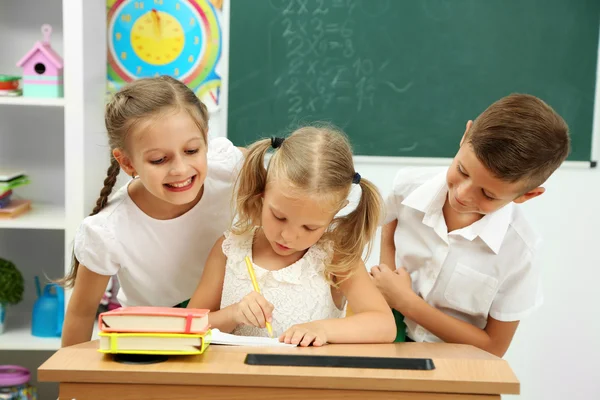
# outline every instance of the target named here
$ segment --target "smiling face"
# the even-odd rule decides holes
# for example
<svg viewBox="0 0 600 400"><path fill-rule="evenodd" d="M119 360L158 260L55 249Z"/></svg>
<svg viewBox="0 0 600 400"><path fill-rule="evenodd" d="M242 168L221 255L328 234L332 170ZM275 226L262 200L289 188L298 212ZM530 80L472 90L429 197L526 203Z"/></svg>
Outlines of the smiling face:
<svg viewBox="0 0 600 400"><path fill-rule="evenodd" d="M544 189L540 187L524 192L527 183L521 181L513 182L506 182L492 175L476 157L471 145L467 142L462 144L449 169L446 177L448 189L448 196L447 201L452 209L459 214L466 214L470 213L487 214L491 213L511 202L522 203L543 193Z"/></svg>
<svg viewBox="0 0 600 400"><path fill-rule="evenodd" d="M317 196L311 196L279 180L276 180L268 183L264 194L261 218L262 225L264 233L274 252L281 256L287 256L304 251L316 243L325 233L337 211L331 202Z"/></svg>
<svg viewBox="0 0 600 400"><path fill-rule="evenodd" d="M135 127L127 142L127 153L120 149L116 149L112 152L126 173L138 175L145 189L156 198L172 205L185 205L198 200L207 172L207 148L204 136L198 126L186 111L182 109L178 109L160 115Z"/></svg>
<svg viewBox="0 0 600 400"><path fill-rule="evenodd" d="M519 183L506 183L491 175L477 158L469 144L464 144L459 150L447 172L448 198L449 204L453 210L459 213L472 213L487 214L495 211L519 197L523 185Z"/></svg>

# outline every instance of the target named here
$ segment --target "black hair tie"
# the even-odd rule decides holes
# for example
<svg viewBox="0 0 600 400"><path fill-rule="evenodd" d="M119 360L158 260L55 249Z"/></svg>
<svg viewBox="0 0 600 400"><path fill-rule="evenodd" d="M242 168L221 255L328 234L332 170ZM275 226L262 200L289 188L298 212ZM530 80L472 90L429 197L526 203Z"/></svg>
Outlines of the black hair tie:
<svg viewBox="0 0 600 400"><path fill-rule="evenodd" d="M361 175L357 172L356 171L353 177L352 183L355 184L360 184L361 179Z"/></svg>
<svg viewBox="0 0 600 400"><path fill-rule="evenodd" d="M282 144L284 142L285 138L277 137L271 137L271 146L275 149L279 148Z"/></svg>

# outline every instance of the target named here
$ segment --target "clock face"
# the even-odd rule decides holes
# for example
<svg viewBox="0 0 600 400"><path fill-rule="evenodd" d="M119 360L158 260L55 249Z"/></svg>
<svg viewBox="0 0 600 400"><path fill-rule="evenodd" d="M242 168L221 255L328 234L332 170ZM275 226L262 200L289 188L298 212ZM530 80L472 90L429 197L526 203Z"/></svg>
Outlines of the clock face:
<svg viewBox="0 0 600 400"><path fill-rule="evenodd" d="M108 0L108 71L109 91L115 92L124 84L139 78L163 75L170 75L187 84L205 103L211 110L218 106L221 79L217 72L221 53L221 29L220 25L221 11L212 0L147 0L143 1L125 0Z"/></svg>

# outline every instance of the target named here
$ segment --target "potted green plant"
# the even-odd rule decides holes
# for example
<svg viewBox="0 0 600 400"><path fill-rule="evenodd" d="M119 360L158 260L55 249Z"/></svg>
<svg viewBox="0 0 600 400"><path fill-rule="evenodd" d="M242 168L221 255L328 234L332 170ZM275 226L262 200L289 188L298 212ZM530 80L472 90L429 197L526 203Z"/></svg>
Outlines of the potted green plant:
<svg viewBox="0 0 600 400"><path fill-rule="evenodd" d="M4 325L6 314L6 306L16 304L22 301L24 289L24 280L22 275L15 265L15 264L10 261L0 258L0 335L4 330Z"/></svg>

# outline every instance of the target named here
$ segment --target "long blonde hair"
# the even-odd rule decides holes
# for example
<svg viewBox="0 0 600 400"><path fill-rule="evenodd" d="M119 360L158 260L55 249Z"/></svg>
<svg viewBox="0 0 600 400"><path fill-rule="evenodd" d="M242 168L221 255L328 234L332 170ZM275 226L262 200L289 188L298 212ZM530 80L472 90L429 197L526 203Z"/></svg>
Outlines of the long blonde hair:
<svg viewBox="0 0 600 400"><path fill-rule="evenodd" d="M383 201L377 187L371 182L357 175L354 167L352 151L349 142L344 133L330 126L307 126L297 130L282 141L274 144L277 148L265 169L265 157L269 149L273 148L273 139L259 140L250 146L236 184L237 192L235 199L238 217L233 229L236 234L243 234L261 224L262 197L268 182L277 179L284 179L296 188L309 195L326 196L335 206L338 211L344 206L352 187L353 182L359 182L361 193L360 201L354 210L345 215L336 217L322 239L332 240L334 256L325 271L327 279L333 284L338 283L349 276L357 262L361 259L363 252L367 247L366 258L370 252L372 243L382 212Z"/></svg>
<svg viewBox="0 0 600 400"><path fill-rule="evenodd" d="M90 216L97 214L106 206L120 171L120 166L111 151L118 148L126 151L127 138L135 129L138 124L161 115L163 113L175 110L185 110L194 121L202 133L205 141L207 141L208 123L208 115L207 108L185 84L178 80L169 76L160 76L153 78L145 78L134 81L124 87L113 96L105 109L105 126L107 131L110 150L110 164L102 189ZM57 282L67 287L73 287L77 274L79 262L73 254L72 270L62 279Z"/></svg>

